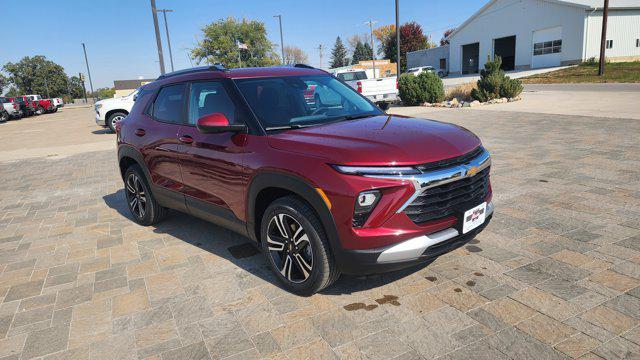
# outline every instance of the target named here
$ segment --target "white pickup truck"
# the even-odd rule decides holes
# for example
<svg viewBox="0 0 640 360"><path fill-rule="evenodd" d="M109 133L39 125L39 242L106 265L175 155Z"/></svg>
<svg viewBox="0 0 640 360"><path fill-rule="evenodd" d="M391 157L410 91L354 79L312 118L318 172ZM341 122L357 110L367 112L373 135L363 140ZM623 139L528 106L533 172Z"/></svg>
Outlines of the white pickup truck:
<svg viewBox="0 0 640 360"><path fill-rule="evenodd" d="M360 69L351 69L347 70L338 70L332 74L343 81L384 110L388 109L390 104L396 100L398 96L397 81L397 77L383 77L373 78L373 72Z"/></svg>
<svg viewBox="0 0 640 360"><path fill-rule="evenodd" d="M107 127L112 131L115 132L115 123L128 115L135 102L135 97L138 91L136 90L126 96L101 100L95 103L94 108L96 113L95 118L96 125Z"/></svg>

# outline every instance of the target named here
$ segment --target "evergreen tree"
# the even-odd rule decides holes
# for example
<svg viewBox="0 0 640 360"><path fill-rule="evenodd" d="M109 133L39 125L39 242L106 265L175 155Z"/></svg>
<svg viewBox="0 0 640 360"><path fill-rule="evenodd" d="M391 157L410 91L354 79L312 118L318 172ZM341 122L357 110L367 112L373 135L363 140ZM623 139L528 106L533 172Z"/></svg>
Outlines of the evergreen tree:
<svg viewBox="0 0 640 360"><path fill-rule="evenodd" d="M345 66L349 64L347 56L347 51L339 35L336 39L331 55L331 59L330 68L335 68Z"/></svg>
<svg viewBox="0 0 640 360"><path fill-rule="evenodd" d="M365 47L363 43L361 41L357 41L355 46L354 49L351 63L354 64L358 64L359 62L367 59L365 51Z"/></svg>
<svg viewBox="0 0 640 360"><path fill-rule="evenodd" d="M369 43L365 43L364 42L363 47L364 60L372 60L373 58L373 49L372 49L370 44Z"/></svg>

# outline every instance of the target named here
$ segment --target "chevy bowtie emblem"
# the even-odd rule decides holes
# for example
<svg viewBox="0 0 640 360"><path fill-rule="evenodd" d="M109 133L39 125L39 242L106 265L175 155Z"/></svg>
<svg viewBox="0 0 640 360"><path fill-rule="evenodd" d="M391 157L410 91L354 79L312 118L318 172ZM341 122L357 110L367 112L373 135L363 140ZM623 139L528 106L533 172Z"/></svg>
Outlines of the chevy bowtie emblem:
<svg viewBox="0 0 640 360"><path fill-rule="evenodd" d="M478 167L476 166L472 166L468 168L467 173L468 176L474 176L478 171Z"/></svg>

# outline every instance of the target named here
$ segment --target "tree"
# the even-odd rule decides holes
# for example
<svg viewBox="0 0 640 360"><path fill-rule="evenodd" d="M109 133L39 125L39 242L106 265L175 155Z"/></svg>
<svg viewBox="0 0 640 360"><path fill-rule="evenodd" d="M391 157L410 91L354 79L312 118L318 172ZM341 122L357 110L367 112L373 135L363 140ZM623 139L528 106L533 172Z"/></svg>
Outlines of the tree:
<svg viewBox="0 0 640 360"><path fill-rule="evenodd" d="M349 65L349 60L347 56L347 50L344 45L339 35L336 39L331 55L331 59L330 68L335 68Z"/></svg>
<svg viewBox="0 0 640 360"><path fill-rule="evenodd" d="M285 46L284 49L285 64L308 63L308 55L300 48L296 46Z"/></svg>
<svg viewBox="0 0 640 360"><path fill-rule="evenodd" d="M444 46L449 44L449 40L446 38L450 35L455 31L455 28L449 28L443 33L443 37L440 40L440 46Z"/></svg>
<svg viewBox="0 0 640 360"><path fill-rule="evenodd" d="M372 49L370 44L368 43L364 43L363 46L363 50L364 60L372 60L373 58L373 49Z"/></svg>
<svg viewBox="0 0 640 360"><path fill-rule="evenodd" d="M46 97L60 97L64 94L68 93L67 86L67 78L63 67L49 60L44 56L38 55L33 57L25 57L15 63L8 62L3 67L4 71L8 74L8 82L16 87L18 92L22 94L40 94Z"/></svg>
<svg viewBox="0 0 640 360"><path fill-rule="evenodd" d="M83 98L84 96L84 90L82 82L78 76L71 76L68 80L68 86L70 94L69 94L71 98L76 99Z"/></svg>
<svg viewBox="0 0 640 360"><path fill-rule="evenodd" d="M406 71L406 52L415 51L423 49L430 48L435 46L423 33L421 26L414 22L412 22L403 24L400 28L400 63L402 72ZM383 45L385 58L395 60L396 58L396 33L389 37Z"/></svg>
<svg viewBox="0 0 640 360"><path fill-rule="evenodd" d="M264 23L253 20L249 21L245 19L240 21L230 17L226 19L221 19L202 28L203 38L191 52L191 56L198 63L204 62L208 64L223 63L227 68L246 67L257 67L274 65L281 62L274 50L274 44L268 40Z"/></svg>
<svg viewBox="0 0 640 360"><path fill-rule="evenodd" d="M381 43L384 43L387 39L389 37L393 35L395 35L395 26L396 25L393 24L389 25L384 25L377 28L373 30L373 34L376 39Z"/></svg>
<svg viewBox="0 0 640 360"><path fill-rule="evenodd" d="M0 94L2 94L4 89L8 84L8 81L6 77L1 74L0 75Z"/></svg>
<svg viewBox="0 0 640 360"><path fill-rule="evenodd" d="M357 64L361 61L366 60L366 56L364 44L359 41L355 44L354 48L351 61L352 64Z"/></svg>
<svg viewBox="0 0 640 360"><path fill-rule="evenodd" d="M100 99L114 98L115 90L114 88L98 88L100 89L96 89L93 93L87 95L90 97L94 97Z"/></svg>

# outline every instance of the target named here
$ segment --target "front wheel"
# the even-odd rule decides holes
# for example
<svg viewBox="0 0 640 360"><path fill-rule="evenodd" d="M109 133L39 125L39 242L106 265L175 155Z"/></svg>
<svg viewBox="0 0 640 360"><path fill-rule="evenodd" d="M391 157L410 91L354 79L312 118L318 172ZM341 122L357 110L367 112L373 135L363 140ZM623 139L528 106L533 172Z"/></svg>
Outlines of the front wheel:
<svg viewBox="0 0 640 360"><path fill-rule="evenodd" d="M331 285L341 275L335 262L323 226L316 214L306 202L294 196L288 196L276 200L266 209L261 224L261 246L269 265L285 288L294 293L305 296L309 296Z"/></svg>
<svg viewBox="0 0 640 360"><path fill-rule="evenodd" d="M112 132L116 132L116 123L121 120L125 118L128 114L121 112L116 112L114 113L109 115L107 119L107 125Z"/></svg>
<svg viewBox="0 0 640 360"><path fill-rule="evenodd" d="M42 115L45 111L43 107L42 106L38 106L35 112L36 115Z"/></svg>

